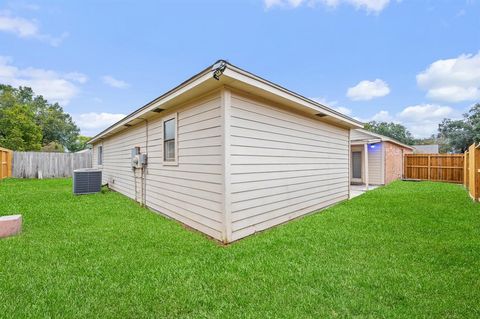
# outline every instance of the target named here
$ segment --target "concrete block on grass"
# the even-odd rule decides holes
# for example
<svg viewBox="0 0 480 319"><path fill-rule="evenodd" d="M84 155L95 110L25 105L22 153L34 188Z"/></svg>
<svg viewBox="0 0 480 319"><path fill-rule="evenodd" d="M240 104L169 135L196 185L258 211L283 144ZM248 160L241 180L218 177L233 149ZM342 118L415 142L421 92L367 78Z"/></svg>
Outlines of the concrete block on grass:
<svg viewBox="0 0 480 319"><path fill-rule="evenodd" d="M22 225L22 216L20 215L11 215L7 216L0 216L0 238L2 238L12 236L17 234L20 233Z"/></svg>

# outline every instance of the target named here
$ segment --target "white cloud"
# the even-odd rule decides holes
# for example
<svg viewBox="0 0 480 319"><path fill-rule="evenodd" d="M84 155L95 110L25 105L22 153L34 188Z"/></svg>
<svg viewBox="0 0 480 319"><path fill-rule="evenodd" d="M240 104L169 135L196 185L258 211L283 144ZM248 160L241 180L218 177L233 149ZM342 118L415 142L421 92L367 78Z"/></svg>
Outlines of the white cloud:
<svg viewBox="0 0 480 319"><path fill-rule="evenodd" d="M24 18L11 16L9 12L5 11L0 11L0 32L5 32L13 34L21 38L31 38L39 40L48 43L53 46L59 46L64 39L68 36L68 33L63 33L59 36L54 36L40 32L40 29L37 22L34 20L29 20Z"/></svg>
<svg viewBox="0 0 480 319"><path fill-rule="evenodd" d="M470 54L468 55L463 54L456 58L435 61L425 70L417 75L417 84L423 89L427 90L427 97L433 100L455 103L465 101L472 101L480 99L480 52L475 55Z"/></svg>
<svg viewBox="0 0 480 319"><path fill-rule="evenodd" d="M329 100L324 97L319 97L317 98L311 98L311 100L313 100L336 111L337 111L345 115L350 115L352 114L352 110L346 107L340 106L338 106L338 101L334 100Z"/></svg>
<svg viewBox="0 0 480 319"><path fill-rule="evenodd" d="M356 86L352 87L347 90L347 95L350 99L355 101L362 100L370 100L374 98L382 97L388 95L390 92L390 88L386 82L380 79L375 79L377 80L371 81L365 80L358 83Z"/></svg>
<svg viewBox="0 0 480 319"><path fill-rule="evenodd" d="M38 34L38 28L36 24L32 21L25 19L16 17L12 17L8 16L4 13L0 13L0 31L12 33L20 37L32 37Z"/></svg>
<svg viewBox="0 0 480 319"><path fill-rule="evenodd" d="M420 105L409 106L399 113L397 115L397 119L411 131L415 136L422 137L427 137L438 132L438 124L445 118L452 118L458 117L459 114L453 109L451 107L432 104L418 104Z"/></svg>
<svg viewBox="0 0 480 319"><path fill-rule="evenodd" d="M264 0L264 5L265 3L266 8L270 8L276 6L285 6L298 7L301 3L302 5L303 0Z"/></svg>
<svg viewBox="0 0 480 319"><path fill-rule="evenodd" d="M37 95L41 95L51 102L57 102L63 105L67 105L73 97L77 95L79 91L79 87L73 82L81 83L85 83L87 80L86 76L77 72L62 74L55 71L30 67L24 68L20 68L13 65L12 58L0 56L0 83L15 86L13 87L24 86L31 87Z"/></svg>
<svg viewBox="0 0 480 319"><path fill-rule="evenodd" d="M456 118L460 117L460 114L452 108L447 106L442 106L434 104L419 104L417 105L409 106L405 108L400 112L393 115L384 109L367 119L359 119L360 121L365 122L371 121L399 123L403 125L416 137L428 137L437 132L439 123L445 118Z"/></svg>
<svg viewBox="0 0 480 319"><path fill-rule="evenodd" d="M310 98L310 99L319 103L326 106L331 107L335 106L339 103L338 102L337 100L328 100L327 98L323 97L316 97L314 98Z"/></svg>
<svg viewBox="0 0 480 319"><path fill-rule="evenodd" d="M364 123L372 121L383 122L396 122L396 121L393 116L388 112L390 111L382 110L376 113L372 116L368 118L359 117L357 116L353 116L353 117L361 122L365 122Z"/></svg>
<svg viewBox="0 0 480 319"><path fill-rule="evenodd" d="M357 9L362 9L368 11L366 12L378 13L387 7L390 1L391 0L264 0L264 4L267 9L277 6L296 8L303 4L305 4L310 7L314 6L318 3L322 4L328 7L334 8L341 4L346 4L354 6Z"/></svg>
<svg viewBox="0 0 480 319"><path fill-rule="evenodd" d="M117 79L109 75L107 75L102 77L103 82L108 85L114 88L124 89L129 87L129 85L127 82L120 80Z"/></svg>
<svg viewBox="0 0 480 319"><path fill-rule="evenodd" d="M381 110L372 117L371 120L376 121L384 122L388 122L393 121L393 118L388 111L382 110Z"/></svg>
<svg viewBox="0 0 480 319"><path fill-rule="evenodd" d="M65 78L79 83L83 84L87 82L88 78L87 76L81 73L77 72L73 72L65 74Z"/></svg>
<svg viewBox="0 0 480 319"><path fill-rule="evenodd" d="M349 0L348 2L353 5L358 9L364 9L369 12L373 12L377 13L382 11L388 5L390 1L388 0Z"/></svg>
<svg viewBox="0 0 480 319"><path fill-rule="evenodd" d="M449 116L453 114L453 108L446 106L442 106L431 104L418 104L420 105L409 106L399 113L398 116L403 119L412 121L416 121L430 119L434 118L437 119L442 119Z"/></svg>
<svg viewBox="0 0 480 319"><path fill-rule="evenodd" d="M92 137L111 125L115 123L125 117L125 114L105 113L106 112L101 113L92 112L74 115L72 115L77 125L80 127L82 135L88 136Z"/></svg>
<svg viewBox="0 0 480 319"><path fill-rule="evenodd" d="M352 110L346 107L340 106L336 107L333 107L331 108L345 115L350 116L352 114Z"/></svg>

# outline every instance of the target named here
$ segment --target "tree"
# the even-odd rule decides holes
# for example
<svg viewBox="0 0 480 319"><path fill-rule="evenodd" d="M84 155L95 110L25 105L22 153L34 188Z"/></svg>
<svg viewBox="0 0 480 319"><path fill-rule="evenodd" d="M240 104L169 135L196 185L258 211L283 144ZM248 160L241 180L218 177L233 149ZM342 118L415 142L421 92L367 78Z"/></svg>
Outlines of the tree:
<svg viewBox="0 0 480 319"><path fill-rule="evenodd" d="M69 146L74 144L78 138L79 134L79 129L75 124L71 116L63 111L62 107L58 103L52 104L44 103L40 103L39 99L36 99L36 110L37 114L36 118L38 124L42 129L43 136L42 145L47 145L53 142L55 142L65 147L70 150Z"/></svg>
<svg viewBox="0 0 480 319"><path fill-rule="evenodd" d="M23 151L34 150L39 150L41 147L41 141L42 137L41 128L34 122L34 113L18 104L16 104L12 107L4 108L0 108L0 145L13 150Z"/></svg>
<svg viewBox="0 0 480 319"><path fill-rule="evenodd" d="M15 92L13 88L6 86L0 85L0 145L9 149L21 151L34 150L39 150L41 147L42 135L41 128L35 123L35 114L32 108L27 105L19 103L15 95Z"/></svg>
<svg viewBox="0 0 480 319"><path fill-rule="evenodd" d="M480 103L476 103L469 111L463 115L463 119L458 120L444 119L439 125L439 137L444 138L447 142L450 152L465 152L471 144L480 142Z"/></svg>
<svg viewBox="0 0 480 319"><path fill-rule="evenodd" d="M7 85L0 85L0 94L1 96L0 109L3 115L3 119L5 127L0 127L0 137L3 141L3 145L8 145L15 150L39 150L42 146L49 150L60 150L69 149L73 146L74 151L82 145L78 144L79 136L79 129L75 124L71 116L64 112L63 108L57 103L51 104L41 96L36 96L31 88L25 87L14 88ZM36 127L40 128L40 142L31 140L39 135L32 131L32 123L26 123L27 120L32 118ZM8 108L16 107L16 113L8 112ZM24 131L27 136L19 134Z"/></svg>
<svg viewBox="0 0 480 319"><path fill-rule="evenodd" d="M65 152L65 151L64 147L60 144L56 142L50 142L49 144L45 145L42 146L41 151L44 152L52 152L61 153Z"/></svg>
<svg viewBox="0 0 480 319"><path fill-rule="evenodd" d="M87 142L92 138L80 135L79 135L77 139L72 143L71 143L66 147L72 152L77 152L83 150L87 148Z"/></svg>
<svg viewBox="0 0 480 319"><path fill-rule="evenodd" d="M375 133L383 135L394 139L405 144L409 145L413 145L414 139L412 135L403 125L391 122L382 122L372 121L365 124L365 129Z"/></svg>

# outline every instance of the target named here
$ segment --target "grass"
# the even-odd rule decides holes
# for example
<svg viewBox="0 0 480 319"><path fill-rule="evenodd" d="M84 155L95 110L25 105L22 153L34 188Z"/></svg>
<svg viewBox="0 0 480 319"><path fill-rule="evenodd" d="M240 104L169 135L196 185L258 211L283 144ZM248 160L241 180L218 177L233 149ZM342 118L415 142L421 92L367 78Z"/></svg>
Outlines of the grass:
<svg viewBox="0 0 480 319"><path fill-rule="evenodd" d="M324 211L245 239L227 247L221 246L198 233L186 230L174 221L168 220L140 207L132 201L114 192L75 197L71 193L71 180L5 180L0 183L0 215L19 213L24 215L24 232L19 236L0 240L0 317L74 317L79 318L180 317L191 318L242 317L272 318L378 317L399 318L426 317L475 318L480 316L480 206L472 202L465 191L458 185L425 182L420 183L396 182Z"/></svg>

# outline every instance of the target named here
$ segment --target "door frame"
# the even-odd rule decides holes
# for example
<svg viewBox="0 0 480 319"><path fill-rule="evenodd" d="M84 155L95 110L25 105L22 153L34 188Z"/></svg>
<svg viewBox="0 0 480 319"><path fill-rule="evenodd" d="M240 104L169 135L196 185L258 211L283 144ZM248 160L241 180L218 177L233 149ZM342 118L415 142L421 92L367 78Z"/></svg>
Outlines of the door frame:
<svg viewBox="0 0 480 319"><path fill-rule="evenodd" d="M351 157L351 174L350 179L351 177L351 183L363 183L364 169L364 159L363 148L357 150L351 149L350 155ZM359 178L354 178L353 175L353 153L356 152L357 152L361 154L360 157L361 177ZM358 145L352 145L353 147Z"/></svg>

